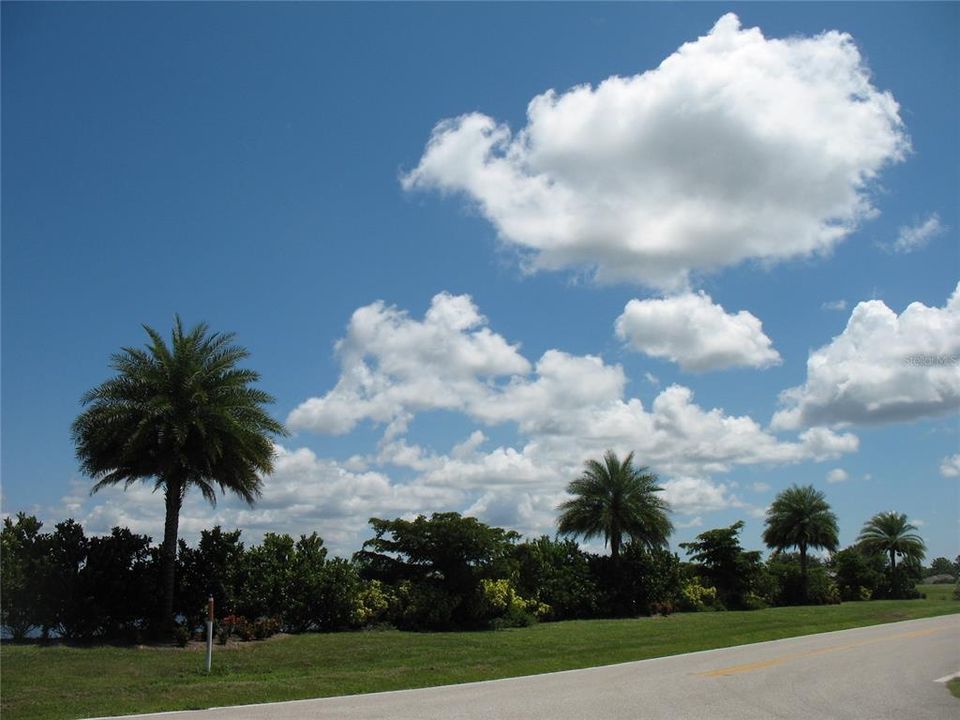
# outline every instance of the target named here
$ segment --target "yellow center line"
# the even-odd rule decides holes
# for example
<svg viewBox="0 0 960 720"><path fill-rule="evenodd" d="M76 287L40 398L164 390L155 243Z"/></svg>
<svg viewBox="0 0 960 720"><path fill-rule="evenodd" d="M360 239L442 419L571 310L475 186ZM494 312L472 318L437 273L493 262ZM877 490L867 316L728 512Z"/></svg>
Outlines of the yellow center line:
<svg viewBox="0 0 960 720"><path fill-rule="evenodd" d="M789 654L767 660L725 667L695 674L704 677L722 677L777 666L793 660L821 655L827 653L851 649L891 640L923 637L944 631L936 628L925 630L913 631L845 644L827 647L808 651Z"/></svg>

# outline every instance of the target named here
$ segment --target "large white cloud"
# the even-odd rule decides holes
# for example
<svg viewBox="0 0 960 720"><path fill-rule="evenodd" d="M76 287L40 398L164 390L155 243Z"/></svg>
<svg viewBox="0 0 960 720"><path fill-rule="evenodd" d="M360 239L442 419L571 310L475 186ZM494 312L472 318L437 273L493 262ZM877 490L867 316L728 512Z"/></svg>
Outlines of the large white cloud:
<svg viewBox="0 0 960 720"><path fill-rule="evenodd" d="M526 126L516 133L484 114L472 113L438 123L417 166L401 180L406 189L423 188L465 194L494 225L503 241L523 252L531 269L592 268L599 280L628 280L667 290L683 287L692 271L710 271L752 258L765 262L829 251L874 212L869 195L872 183L886 164L901 160L910 147L893 96L876 88L851 36L833 30L810 38L767 39L758 28L742 29L736 16L728 13L705 36L682 46L653 70L629 77L612 76L595 87L582 85L565 92L548 91L529 101Z"/></svg>
<svg viewBox="0 0 960 720"><path fill-rule="evenodd" d="M630 300L615 323L616 333L634 349L654 357L664 358L678 363L683 370L699 372L740 366L762 368L781 363L780 356L772 346L772 341L763 333L761 321L745 310L730 315L704 292L683 294L662 299Z"/></svg>
<svg viewBox="0 0 960 720"><path fill-rule="evenodd" d="M859 303L853 310L845 330L827 345L813 352L808 359L806 383L781 393L783 409L775 414L772 425L778 429L793 429L811 425L872 424L906 421L953 412L960 408L960 288L959 284L943 308L930 307L918 302L910 304L899 316L882 301L874 300Z"/></svg>

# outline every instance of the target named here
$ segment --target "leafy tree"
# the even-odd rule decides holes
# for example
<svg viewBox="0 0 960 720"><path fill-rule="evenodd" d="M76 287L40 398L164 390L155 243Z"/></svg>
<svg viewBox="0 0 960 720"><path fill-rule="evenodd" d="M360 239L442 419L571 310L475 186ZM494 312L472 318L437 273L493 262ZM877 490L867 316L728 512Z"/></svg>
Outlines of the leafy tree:
<svg viewBox="0 0 960 720"><path fill-rule="evenodd" d="M97 480L92 492L123 482L125 488L138 481L150 481L165 497L164 539L161 549L160 632L169 632L173 610L179 514L186 491L195 487L214 505L218 487L221 492L231 491L252 504L261 493L261 476L272 471L273 447L269 436L285 434L283 427L262 409L273 398L252 386L260 377L255 371L236 367L249 353L233 343L233 334L210 333L203 323L186 332L177 316L169 346L155 329L143 326L151 341L143 349L125 348L112 356L111 366L118 374L83 395L82 401L86 408L73 423L72 432L82 471Z"/></svg>
<svg viewBox="0 0 960 720"><path fill-rule="evenodd" d="M800 557L795 553L776 552L767 560L766 571L774 583L768 594L769 601L777 605L818 604L835 604L841 601L840 591L833 579L828 575L827 570L821 560L815 557L808 557L806 573L801 572Z"/></svg>
<svg viewBox="0 0 960 720"><path fill-rule="evenodd" d="M932 560L930 567L924 574L926 576L947 575L956 576L956 568L953 562L945 557L937 557Z"/></svg>
<svg viewBox="0 0 960 720"><path fill-rule="evenodd" d="M833 555L831 561L836 581L842 600L846 601L870 599L883 582L883 560L878 556L864 553L857 545L843 549Z"/></svg>
<svg viewBox="0 0 960 720"><path fill-rule="evenodd" d="M64 638L71 639L79 637L87 632L87 609L81 574L87 560L90 540L86 537L82 527L70 518L57 524L49 539L46 560L44 564L40 605L43 609L43 625L45 633L52 629Z"/></svg>
<svg viewBox="0 0 960 720"><path fill-rule="evenodd" d="M518 567L517 588L522 596L532 598L551 607L547 618L555 620L586 618L594 615L598 607L597 587L588 563L588 557L573 540L554 540L545 535L540 538L517 545L515 550Z"/></svg>
<svg viewBox="0 0 960 720"><path fill-rule="evenodd" d="M805 595L808 587L807 552L810 548L834 551L838 545L838 531L837 520L822 492L814 489L812 485L802 487L794 485L779 493L768 510L763 538L767 546L779 552L793 547L798 548L801 580Z"/></svg>
<svg viewBox="0 0 960 720"><path fill-rule="evenodd" d="M905 514L893 512L882 512L875 515L865 523L858 538L861 547L869 553L885 554L889 557L891 573L895 573L897 568L896 561L897 556L916 561L922 561L925 553L925 545L921 537L915 532L917 528L909 523Z"/></svg>
<svg viewBox="0 0 960 720"><path fill-rule="evenodd" d="M397 585L401 599L406 598L407 610L399 620L410 627L444 629L449 627L476 625L479 621L480 580L514 577L516 566L513 547L519 536L516 532L490 527L473 518L450 512L433 514L429 519L422 515L411 521L401 519L389 520L374 518L370 520L376 536L363 544L363 549L354 556L363 577Z"/></svg>
<svg viewBox="0 0 960 720"><path fill-rule="evenodd" d="M41 595L39 586L44 558L46 554L47 536L41 534L42 523L35 517L19 511L15 521L9 517L4 518L2 531L0 531L0 584L2 588L0 595L0 621L10 632L14 640L23 640L31 629L43 623L39 600Z"/></svg>
<svg viewBox="0 0 960 720"><path fill-rule="evenodd" d="M318 535L314 533L309 536L302 535L294 547L294 555L290 568L288 596L288 605L283 614L285 627L294 632L313 630L329 631L345 629L353 623L360 592L360 580L355 568L347 561L340 558L327 559L327 551Z"/></svg>
<svg viewBox="0 0 960 720"><path fill-rule="evenodd" d="M615 561L613 557L594 556L591 563L598 585L605 591L606 613L618 616L635 616L643 614L670 613L679 606L682 581L679 557L661 547L649 547L641 543L628 542L623 546L621 556Z"/></svg>
<svg viewBox="0 0 960 720"><path fill-rule="evenodd" d="M739 534L744 525L744 521L739 521L728 527L709 530L697 536L693 542L679 544L699 567L699 572L706 583L716 588L720 600L727 608L738 608L744 606L748 594L753 592L758 576L763 570L759 551L745 552L739 543Z"/></svg>
<svg viewBox="0 0 960 720"><path fill-rule="evenodd" d="M151 537L132 533L128 528L114 527L110 535L90 538L85 562L79 574L82 614L80 635L90 638L136 638L143 619L150 616L155 606L156 586L155 567L150 547Z"/></svg>
<svg viewBox="0 0 960 720"><path fill-rule="evenodd" d="M244 544L240 541L241 531L224 532L219 525L210 530L202 530L197 548L190 548L183 540L179 542L177 578L178 584L176 610L186 618L189 626L194 627L199 625L205 620L208 597L213 594L216 617L234 613L237 591L238 576L241 570L244 556Z"/></svg>
<svg viewBox="0 0 960 720"><path fill-rule="evenodd" d="M609 546L614 564L618 561L624 537L636 544L651 548L665 546L673 527L667 516L669 505L656 494L663 490L657 484L657 477L643 468L633 467L633 453L629 453L622 462L611 449L604 454L603 462L592 459L586 461L582 475L568 485L567 492L575 497L559 505L558 529L561 535L579 536L587 540L602 536Z"/></svg>
<svg viewBox="0 0 960 720"><path fill-rule="evenodd" d="M291 572L295 554L295 544L293 538L286 534L266 533L261 544L250 548L245 554L240 575L237 603L237 609L240 614L250 619L280 615L288 607L291 585Z"/></svg>

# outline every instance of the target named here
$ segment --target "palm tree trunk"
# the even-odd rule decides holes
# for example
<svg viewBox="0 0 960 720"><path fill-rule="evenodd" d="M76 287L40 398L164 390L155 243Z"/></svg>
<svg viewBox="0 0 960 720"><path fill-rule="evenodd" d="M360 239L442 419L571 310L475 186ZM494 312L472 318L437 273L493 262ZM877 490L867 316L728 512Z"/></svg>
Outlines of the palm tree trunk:
<svg viewBox="0 0 960 720"><path fill-rule="evenodd" d="M894 549L890 549L891 570L891 574L894 575L896 570L896 553Z"/></svg>
<svg viewBox="0 0 960 720"><path fill-rule="evenodd" d="M805 543L801 543L799 546L800 556L800 563L802 587L802 593L803 601L806 602L808 598L807 564L806 552L807 548Z"/></svg>
<svg viewBox="0 0 960 720"><path fill-rule="evenodd" d="M159 610L157 631L162 639L172 637L174 621L173 612L175 585L176 554L178 539L179 516L183 497L183 485L178 482L168 481L165 490L165 503L166 507L164 533L164 538L161 550L160 585L161 601Z"/></svg>

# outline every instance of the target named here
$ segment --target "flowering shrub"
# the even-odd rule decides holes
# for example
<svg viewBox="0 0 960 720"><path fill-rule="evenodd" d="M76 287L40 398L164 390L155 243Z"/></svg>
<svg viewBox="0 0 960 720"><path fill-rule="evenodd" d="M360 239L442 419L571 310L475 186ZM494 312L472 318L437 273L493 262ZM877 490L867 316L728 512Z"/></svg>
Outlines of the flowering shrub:
<svg viewBox="0 0 960 720"><path fill-rule="evenodd" d="M356 596L356 602L353 612L353 624L363 627L384 622L392 605L396 604L397 600L395 596L384 589L383 585L378 579L364 582Z"/></svg>
<svg viewBox="0 0 960 720"><path fill-rule="evenodd" d="M225 644L231 636L237 636L241 641L260 640L265 639L281 631L281 623L278 617L262 617L252 621L241 615L232 614L223 617L220 621L216 634L220 643Z"/></svg>
<svg viewBox="0 0 960 720"><path fill-rule="evenodd" d="M491 625L497 628L523 626L531 624L551 611L549 606L533 599L525 599L519 595L510 581L506 579L488 580L483 578L480 583L481 607L481 613L490 619Z"/></svg>
<svg viewBox="0 0 960 720"><path fill-rule="evenodd" d="M702 611L716 606L717 600L717 592L715 587L702 585L698 578L684 582L680 591L680 606L683 611Z"/></svg>

